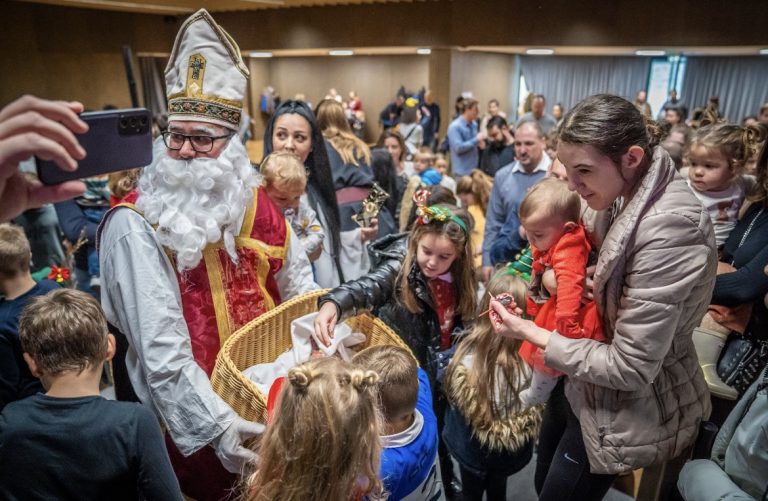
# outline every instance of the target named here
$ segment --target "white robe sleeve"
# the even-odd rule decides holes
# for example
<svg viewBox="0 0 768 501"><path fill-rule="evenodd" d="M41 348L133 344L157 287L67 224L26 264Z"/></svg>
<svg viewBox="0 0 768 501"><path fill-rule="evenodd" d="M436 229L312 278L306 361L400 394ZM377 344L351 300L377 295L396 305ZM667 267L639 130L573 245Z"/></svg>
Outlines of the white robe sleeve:
<svg viewBox="0 0 768 501"><path fill-rule="evenodd" d="M314 280L311 265L303 246L299 238L296 234L291 226L287 224L289 232L288 239L289 239L286 257L283 266L275 275L276 282L282 299L284 301L302 294L315 290L319 288Z"/></svg>
<svg viewBox="0 0 768 501"><path fill-rule="evenodd" d="M213 390L207 375L194 360L190 339L183 313L181 299L176 277L170 262L156 238L152 228L139 214L127 209L119 209L111 215L101 236L100 255L102 279L102 305L108 321L128 337L129 345L126 363L132 385L143 403L153 408L167 427L174 442L184 455L190 455L210 442L224 431L237 415Z"/></svg>

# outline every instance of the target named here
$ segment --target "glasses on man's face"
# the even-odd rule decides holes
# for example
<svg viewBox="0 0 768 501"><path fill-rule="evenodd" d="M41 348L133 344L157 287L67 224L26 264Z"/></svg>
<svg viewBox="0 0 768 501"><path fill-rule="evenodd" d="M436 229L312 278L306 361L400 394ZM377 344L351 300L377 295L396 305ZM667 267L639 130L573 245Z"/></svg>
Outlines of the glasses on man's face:
<svg viewBox="0 0 768 501"><path fill-rule="evenodd" d="M219 136L195 135L187 135L169 131L164 131L162 135L165 145L172 150L181 150L188 139L190 144L195 152L200 153L206 153L211 151L216 140L231 138L231 134Z"/></svg>

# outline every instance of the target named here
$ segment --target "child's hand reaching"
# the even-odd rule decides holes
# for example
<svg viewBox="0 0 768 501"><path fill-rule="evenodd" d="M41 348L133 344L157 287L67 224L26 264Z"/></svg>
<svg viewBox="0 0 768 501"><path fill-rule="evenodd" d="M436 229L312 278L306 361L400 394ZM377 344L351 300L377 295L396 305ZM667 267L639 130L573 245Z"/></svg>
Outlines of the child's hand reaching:
<svg viewBox="0 0 768 501"><path fill-rule="evenodd" d="M338 313L336 305L333 302L329 301L322 305L314 322L314 327L315 333L325 346L330 346L334 335L334 331L338 318Z"/></svg>

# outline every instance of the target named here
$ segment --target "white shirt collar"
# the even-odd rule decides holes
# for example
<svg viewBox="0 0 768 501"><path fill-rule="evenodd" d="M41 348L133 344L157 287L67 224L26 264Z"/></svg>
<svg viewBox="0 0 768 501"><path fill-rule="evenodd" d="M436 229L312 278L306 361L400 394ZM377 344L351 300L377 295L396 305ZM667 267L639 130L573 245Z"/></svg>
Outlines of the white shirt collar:
<svg viewBox="0 0 768 501"><path fill-rule="evenodd" d="M549 168L552 162L548 155L544 152L542 152L542 158L536 167L531 173L542 171L546 172ZM512 167L512 173L519 172L525 172L525 171L519 161L516 160Z"/></svg>
<svg viewBox="0 0 768 501"><path fill-rule="evenodd" d="M424 418L417 408L414 411L414 421L409 427L401 432L391 435L381 436L380 438L382 447L387 448L396 448L406 446L415 440L419 435L424 425Z"/></svg>

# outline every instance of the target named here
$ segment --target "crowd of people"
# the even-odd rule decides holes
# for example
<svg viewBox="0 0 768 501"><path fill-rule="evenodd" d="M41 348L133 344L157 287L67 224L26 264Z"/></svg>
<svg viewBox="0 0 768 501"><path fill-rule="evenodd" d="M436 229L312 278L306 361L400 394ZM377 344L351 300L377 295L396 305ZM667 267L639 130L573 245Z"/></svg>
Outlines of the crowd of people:
<svg viewBox="0 0 768 501"><path fill-rule="evenodd" d="M547 114L545 96L533 93L521 118L513 123L492 98L483 117L477 99L462 95L441 142L441 111L431 90L399 91L379 116L382 132L374 148L363 141L354 120L365 121L358 95L345 102L334 89L313 108L303 99L271 100L261 162L252 164L239 137L249 73L235 42L204 9L182 24L165 74L168 97L167 125L154 139L152 164L138 169L46 187L19 166L31 155L71 172L87 153L75 137L89 127L78 117L83 105L24 96L0 110L0 497L6 499L384 500L507 500L507 480L535 459L534 487L540 499L602 500L620 474L664 464L680 488L658 493L661 499L763 499L768 491L768 375L768 103L757 120L736 124L720 118L717 98L689 122L685 105L672 93L655 122L642 90L633 101L607 94L586 97L568 111L557 102ZM222 344L237 330L286 301L323 288L313 322L315 343L331 346L339 323L367 311L395 331L404 346L371 346L346 361L331 355L296 364L268 391L266 424L243 419L213 388L211 379ZM100 396L106 385L114 385L116 402ZM54 204L46 219L37 212ZM72 272L59 260L69 255Z"/></svg>

